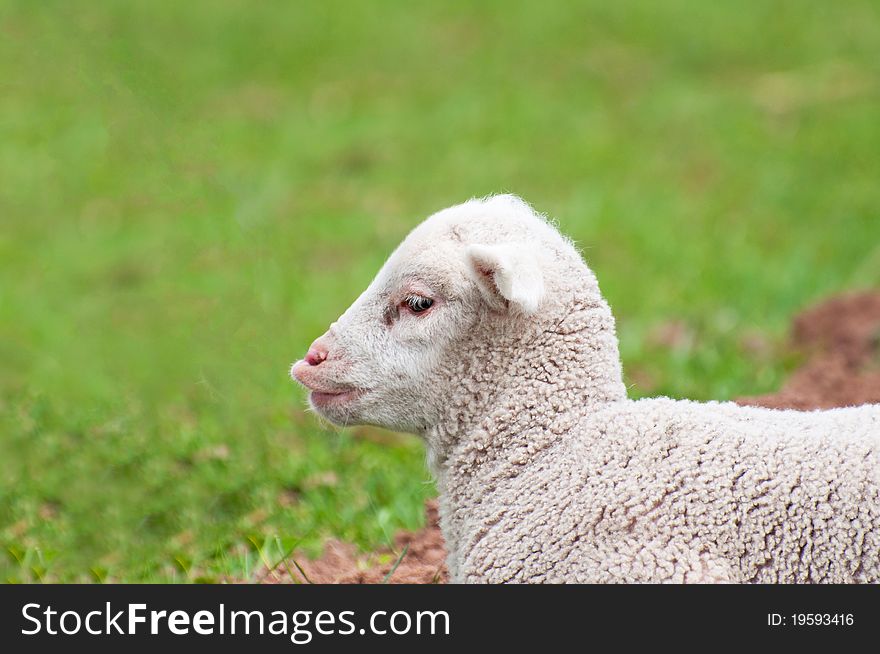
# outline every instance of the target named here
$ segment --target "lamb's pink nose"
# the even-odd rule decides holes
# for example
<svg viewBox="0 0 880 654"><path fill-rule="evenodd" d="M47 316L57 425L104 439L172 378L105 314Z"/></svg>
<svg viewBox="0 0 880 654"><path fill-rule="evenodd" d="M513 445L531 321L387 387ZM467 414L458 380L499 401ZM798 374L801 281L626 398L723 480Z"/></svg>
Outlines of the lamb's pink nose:
<svg viewBox="0 0 880 654"><path fill-rule="evenodd" d="M303 360L311 366L318 366L329 357L329 349L322 339L317 339L311 346Z"/></svg>

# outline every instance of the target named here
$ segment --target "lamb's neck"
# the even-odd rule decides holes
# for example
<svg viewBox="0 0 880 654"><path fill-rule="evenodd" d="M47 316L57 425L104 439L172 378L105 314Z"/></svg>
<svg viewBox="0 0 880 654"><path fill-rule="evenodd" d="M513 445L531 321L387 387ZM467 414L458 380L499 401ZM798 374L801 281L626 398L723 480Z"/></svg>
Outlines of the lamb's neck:
<svg viewBox="0 0 880 654"><path fill-rule="evenodd" d="M457 371L456 392L449 398L444 417L425 434L429 450L429 463L439 479L450 466L460 470L469 466L481 466L493 458L524 463L570 430L576 423L600 404L622 400L626 398L612 314L603 298L596 297L575 300L561 318L545 320L515 337L496 333L492 352L475 352L468 369Z"/></svg>

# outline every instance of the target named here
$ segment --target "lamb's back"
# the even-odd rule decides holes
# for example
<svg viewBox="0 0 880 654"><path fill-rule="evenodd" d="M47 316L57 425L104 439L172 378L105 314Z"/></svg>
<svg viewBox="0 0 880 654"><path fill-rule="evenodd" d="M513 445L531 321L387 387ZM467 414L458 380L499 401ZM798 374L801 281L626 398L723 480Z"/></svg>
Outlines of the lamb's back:
<svg viewBox="0 0 880 654"><path fill-rule="evenodd" d="M617 402L590 413L568 434L527 464L493 479L481 504L484 520L472 536L465 563L477 579L536 581L651 581L674 580L785 581L877 581L880 574L880 405L816 412L779 411L721 403L701 403L662 399Z"/></svg>

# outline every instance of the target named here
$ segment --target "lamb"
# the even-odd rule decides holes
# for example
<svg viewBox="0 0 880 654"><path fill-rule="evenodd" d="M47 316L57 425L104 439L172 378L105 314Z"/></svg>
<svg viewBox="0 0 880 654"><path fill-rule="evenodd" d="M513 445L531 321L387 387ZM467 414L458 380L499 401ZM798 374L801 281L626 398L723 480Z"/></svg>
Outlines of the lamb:
<svg viewBox="0 0 880 654"><path fill-rule="evenodd" d="M440 491L441 526L448 549L448 565L452 582L729 582L733 583L880 582L880 405L809 412L742 407L729 403L626 398L613 317L593 274L571 242L521 200L511 195L472 200L436 213L414 229L390 257L368 288L291 369L291 376L310 390L309 403L321 416L338 425L369 424L421 435Z"/></svg>

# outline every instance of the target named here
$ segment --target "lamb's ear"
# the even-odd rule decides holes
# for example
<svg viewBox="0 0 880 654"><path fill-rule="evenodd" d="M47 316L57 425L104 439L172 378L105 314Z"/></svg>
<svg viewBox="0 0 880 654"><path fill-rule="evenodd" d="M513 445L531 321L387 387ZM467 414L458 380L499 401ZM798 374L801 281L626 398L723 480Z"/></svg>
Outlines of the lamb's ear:
<svg viewBox="0 0 880 654"><path fill-rule="evenodd" d="M517 243L494 245L470 245L467 250L467 258L483 291L492 304L498 305L501 298L507 300L511 306L523 313L530 314L536 312L544 296L543 276L539 262L527 245Z"/></svg>

